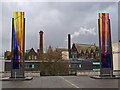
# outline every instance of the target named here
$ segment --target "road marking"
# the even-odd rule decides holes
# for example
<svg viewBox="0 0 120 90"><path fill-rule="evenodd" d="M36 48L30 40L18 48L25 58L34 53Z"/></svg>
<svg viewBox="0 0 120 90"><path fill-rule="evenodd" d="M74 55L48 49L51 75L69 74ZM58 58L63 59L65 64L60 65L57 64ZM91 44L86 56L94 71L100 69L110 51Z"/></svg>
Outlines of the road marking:
<svg viewBox="0 0 120 90"><path fill-rule="evenodd" d="M66 82L70 84L76 88L80 88L79 87L67 80L61 76L58 76L61 78L66 81Z"/></svg>

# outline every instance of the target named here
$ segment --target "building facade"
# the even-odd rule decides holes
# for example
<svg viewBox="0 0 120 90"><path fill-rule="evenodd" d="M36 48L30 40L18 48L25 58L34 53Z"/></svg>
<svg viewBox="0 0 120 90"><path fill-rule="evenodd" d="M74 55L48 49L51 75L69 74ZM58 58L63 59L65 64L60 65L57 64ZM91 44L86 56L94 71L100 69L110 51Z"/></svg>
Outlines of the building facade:
<svg viewBox="0 0 120 90"><path fill-rule="evenodd" d="M4 54L4 59L6 60L10 60L11 58L11 52L10 51L6 51Z"/></svg>
<svg viewBox="0 0 120 90"><path fill-rule="evenodd" d="M25 56L25 60L37 60L38 59L38 55L32 47L30 50L26 50Z"/></svg>
<svg viewBox="0 0 120 90"><path fill-rule="evenodd" d="M65 60L69 60L69 52L67 51L62 51L62 59Z"/></svg>
<svg viewBox="0 0 120 90"><path fill-rule="evenodd" d="M94 44L95 45L83 44L77 44L73 43L71 51L71 54L72 58L80 58L93 59L99 59L99 47Z"/></svg>
<svg viewBox="0 0 120 90"><path fill-rule="evenodd" d="M120 42L118 43L114 43L112 44L113 56L113 70L120 70Z"/></svg>
<svg viewBox="0 0 120 90"><path fill-rule="evenodd" d="M36 51L32 48L28 50L26 50L25 55L25 60L38 60L39 57L37 52L34 52ZM10 51L6 51L4 55L4 59L7 60L11 60L11 52Z"/></svg>
<svg viewBox="0 0 120 90"><path fill-rule="evenodd" d="M71 58L69 67L70 69L70 74L76 74L77 71L87 71L85 70L89 71L90 70L95 71L99 71L100 69L100 63L98 59L86 59L81 58L77 59L72 59Z"/></svg>

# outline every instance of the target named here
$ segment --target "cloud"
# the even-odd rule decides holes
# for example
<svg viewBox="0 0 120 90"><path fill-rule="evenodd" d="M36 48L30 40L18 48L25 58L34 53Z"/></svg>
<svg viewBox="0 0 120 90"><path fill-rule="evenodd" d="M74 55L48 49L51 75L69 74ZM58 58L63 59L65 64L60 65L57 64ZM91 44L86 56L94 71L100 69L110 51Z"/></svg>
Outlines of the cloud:
<svg viewBox="0 0 120 90"><path fill-rule="evenodd" d="M72 39L79 36L80 35L96 35L96 31L94 26L94 28L90 28L80 27L79 31L76 32L76 31L71 35Z"/></svg>
<svg viewBox="0 0 120 90"><path fill-rule="evenodd" d="M93 36L97 35L96 30L96 28L95 27L91 28L81 27L80 28L77 32L76 30L72 35L71 33L71 39L79 37L79 35L83 35L86 36L91 35L95 35ZM68 37L64 40L67 41Z"/></svg>

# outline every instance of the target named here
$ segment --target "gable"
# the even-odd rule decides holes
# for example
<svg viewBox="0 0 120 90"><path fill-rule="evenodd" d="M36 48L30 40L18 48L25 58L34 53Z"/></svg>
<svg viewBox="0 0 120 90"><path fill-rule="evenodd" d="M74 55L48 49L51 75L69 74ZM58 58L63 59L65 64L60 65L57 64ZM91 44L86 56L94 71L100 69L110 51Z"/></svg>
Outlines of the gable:
<svg viewBox="0 0 120 90"><path fill-rule="evenodd" d="M34 49L33 48L29 50L30 51L26 53L26 56L30 56L33 55L38 56Z"/></svg>
<svg viewBox="0 0 120 90"><path fill-rule="evenodd" d="M94 51L93 52L96 50L96 46L95 45L83 44L73 44L72 50L73 48L73 50L78 49L75 51L78 51L78 53L81 53L82 50L85 54L86 50L88 52Z"/></svg>
<svg viewBox="0 0 120 90"><path fill-rule="evenodd" d="M77 50L76 46L75 45L74 43L72 47L72 52L76 52Z"/></svg>

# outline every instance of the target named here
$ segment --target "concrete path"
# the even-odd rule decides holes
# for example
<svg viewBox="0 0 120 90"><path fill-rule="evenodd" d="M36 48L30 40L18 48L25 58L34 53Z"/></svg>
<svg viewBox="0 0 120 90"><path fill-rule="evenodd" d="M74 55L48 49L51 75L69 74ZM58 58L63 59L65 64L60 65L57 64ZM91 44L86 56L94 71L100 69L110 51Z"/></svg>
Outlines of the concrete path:
<svg viewBox="0 0 120 90"><path fill-rule="evenodd" d="M42 76L40 77L34 77L33 80L27 81L2 81L2 88L118 88L118 80L116 79L93 79L87 76Z"/></svg>

